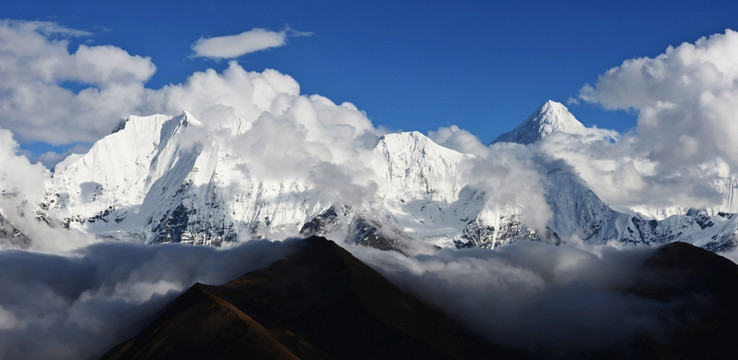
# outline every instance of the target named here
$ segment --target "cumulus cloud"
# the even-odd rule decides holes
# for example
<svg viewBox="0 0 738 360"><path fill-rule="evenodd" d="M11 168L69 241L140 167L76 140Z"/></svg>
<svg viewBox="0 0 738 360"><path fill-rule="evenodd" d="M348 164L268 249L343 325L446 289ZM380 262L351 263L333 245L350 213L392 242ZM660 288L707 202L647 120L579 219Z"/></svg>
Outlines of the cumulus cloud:
<svg viewBox="0 0 738 360"><path fill-rule="evenodd" d="M638 111L638 123L635 134L648 153L648 158L658 162L658 166L671 171L676 170L686 164L697 164L713 160L716 155L724 158L734 169L738 164L738 148L734 145L738 137L738 114L734 111L738 106L738 67L735 62L738 52L738 32L726 29L725 33L702 38L693 43L684 43L676 47L668 47L664 53L652 58L646 57L631 59L601 75L595 84L583 87L579 95L582 100L598 103L608 109L633 109Z"/></svg>
<svg viewBox="0 0 738 360"><path fill-rule="evenodd" d="M472 156L463 160L458 168L461 181L485 192L486 198L485 210L481 215L487 223L496 224L501 213L520 215L525 223L540 233L544 233L552 214L546 201L542 182L546 172L540 165L533 148L513 143L498 143L491 146L484 146L476 136L454 125L449 127L443 127L429 133L429 137L438 144Z"/></svg>
<svg viewBox="0 0 738 360"><path fill-rule="evenodd" d="M670 215L677 208L716 208L733 211L726 202L724 190L726 179L737 176L738 150L734 145L738 138L738 116L734 109L738 108L738 68L734 60L738 54L738 32L727 30L722 34L717 34L675 47L668 47L664 53L653 58L645 57L630 59L602 74L594 85L584 85L578 97L584 101L601 104L605 109L634 110L638 112L638 126L614 141L588 141L569 134L558 134L544 140L540 148L553 157L564 159L573 166L593 190L608 203L616 207L633 209L659 217Z"/></svg>
<svg viewBox="0 0 738 360"><path fill-rule="evenodd" d="M0 251L0 261L4 269L0 274L0 285L4 290L0 295L0 358L57 358L72 359L93 358L139 332L160 308L194 283L220 284L258 268L264 267L294 251L294 242L253 241L236 247L224 249L180 245L151 246L117 243L103 243L83 248L71 255L63 256L20 251Z"/></svg>
<svg viewBox="0 0 738 360"><path fill-rule="evenodd" d="M599 139L584 140L580 135L559 133L547 137L538 144L534 145L547 160L564 160L606 204L620 211L638 211L648 215L663 218L688 208L706 208L723 206L723 194L715 182L730 175L729 166L720 158L695 166L685 166L676 171L668 171L661 166L659 162L649 157L649 153L641 144L637 137L630 135L623 136L614 141Z"/></svg>
<svg viewBox="0 0 738 360"><path fill-rule="evenodd" d="M161 89L148 91L142 108L161 113L176 113L186 109L200 121L205 129L193 129L191 141L206 145L210 144L233 154L248 154L248 156L233 156L234 161L240 161L236 168L244 174L262 180L288 181L297 179L303 184L315 188L328 198L355 205L373 194L372 174L365 164L354 159L368 156L382 131L374 127L365 114L350 103L337 104L319 95L301 95L299 84L291 77L274 70L250 73L232 60L222 74L210 69L192 74L184 83L168 85Z"/></svg>
<svg viewBox="0 0 738 360"><path fill-rule="evenodd" d="M62 252L88 245L97 241L91 235L81 234L74 231L58 229L48 226L40 220L37 206L43 199L45 192L45 182L50 173L41 163L32 163L24 156L18 153L18 145L13 138L12 134L7 130L0 128L0 216L7 219L7 222L32 240L30 248L37 251L52 252Z"/></svg>
<svg viewBox="0 0 738 360"><path fill-rule="evenodd" d="M287 36L304 36L312 34L305 32L297 32L288 28L284 30L277 32L261 28L254 28L236 35L231 35L198 39L191 47L194 52L194 56L221 59L232 59L242 56L246 54L271 48L283 46L286 42Z"/></svg>
<svg viewBox="0 0 738 360"><path fill-rule="evenodd" d="M103 134L110 131L121 116L134 112L144 90L143 83L151 77L156 69L149 58L131 55L122 49L110 46L92 46L80 45L74 53L69 51L69 37L87 35L87 33L62 27L54 23L0 20L0 77L4 80L0 85L0 110L2 114L2 126L10 130L22 141L41 141L53 144L94 141ZM77 94L63 86L67 83L81 84L82 88Z"/></svg>
<svg viewBox="0 0 738 360"><path fill-rule="evenodd" d="M470 159L461 165L460 170L469 184L477 188L485 190L487 197L486 211L480 216L492 217L485 219L490 223L496 223L498 215L497 210L509 213L511 211L521 217L522 221L540 234L544 234L552 216L551 210L545 198L545 191L542 183L546 174L531 149L524 145L509 143L498 143L489 147L487 154Z"/></svg>
<svg viewBox="0 0 738 360"><path fill-rule="evenodd" d="M435 131L430 131L428 137L436 143L443 146L463 153L472 154L476 156L487 156L489 149L483 144L482 144L478 137L465 130L460 128L456 124L449 127L442 127Z"/></svg>
<svg viewBox="0 0 738 360"><path fill-rule="evenodd" d="M0 167L0 199L5 199L14 198L17 203L27 201L32 203L37 202L42 199L46 172L45 168L39 164L33 164L24 156L18 154L19 148L18 143L14 140L13 135L10 131L0 128Z"/></svg>

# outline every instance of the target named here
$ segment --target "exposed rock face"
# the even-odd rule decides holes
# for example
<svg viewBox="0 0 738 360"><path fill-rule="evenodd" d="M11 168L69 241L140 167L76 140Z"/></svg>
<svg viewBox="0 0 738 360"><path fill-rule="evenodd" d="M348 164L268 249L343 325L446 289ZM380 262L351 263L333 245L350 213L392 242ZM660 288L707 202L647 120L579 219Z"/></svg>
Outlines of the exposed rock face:
<svg viewBox="0 0 738 360"><path fill-rule="evenodd" d="M20 230L15 227L0 213L0 249L5 248L13 248L24 249L28 248L31 244L31 240L24 234Z"/></svg>

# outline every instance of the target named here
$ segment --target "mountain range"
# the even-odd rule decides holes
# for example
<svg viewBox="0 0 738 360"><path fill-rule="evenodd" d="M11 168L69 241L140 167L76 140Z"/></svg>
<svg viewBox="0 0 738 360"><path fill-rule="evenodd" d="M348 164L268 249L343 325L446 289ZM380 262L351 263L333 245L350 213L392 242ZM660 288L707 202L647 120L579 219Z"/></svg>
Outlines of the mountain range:
<svg viewBox="0 0 738 360"><path fill-rule="evenodd" d="M354 134L350 145L311 139L311 149L270 144L253 134L255 125L237 116L216 125L201 121L187 111L178 115L128 116L113 132L95 143L87 153L69 156L48 173L43 200L37 204L25 203L14 212L0 212L0 248L33 248L35 239L24 232L32 218L16 223L13 216L37 217L37 225L64 228L89 234L100 240L146 244L182 243L225 247L255 239L305 238L296 254L222 284L195 284L155 315L141 333L111 349L104 358L232 357L247 354L263 358L321 358L423 356L429 358L687 358L733 356L732 335L735 331L736 267L731 261L711 253L733 250L738 242L738 219L734 203L735 179L719 179L713 186L723 197L722 205L699 209L615 209L604 202L570 163L542 151L544 144L561 136L601 137L605 142L609 133L583 126L562 104L549 101L516 128L482 149L460 146L437 135L414 132ZM529 312L561 311L565 316L588 318L570 326L558 318L528 319ZM556 338L527 332L552 322L571 335ZM517 305L511 321L534 326L526 329L497 319L512 301ZM557 270L570 267L594 272L568 282L567 271L557 275ZM643 248L608 254L614 247L587 247L596 253L582 252L578 244ZM411 276L413 269L448 267L450 280L433 271ZM213 248L183 246L137 246L148 249L167 248L222 252ZM167 296L174 297L195 281L173 285ZM477 276L489 281L460 287L455 284ZM449 301L433 297L439 292L471 301ZM577 337L589 328L595 336L579 344ZM366 256L367 266L340 246ZM294 149L324 153L319 160ZM602 320L614 328L587 327ZM592 302L580 314L577 301ZM4 206L16 194L2 193ZM471 291L488 286L492 294ZM335 146L344 146L343 152L329 152ZM146 324L126 332L129 337ZM517 287L528 289L514 296Z"/></svg>
<svg viewBox="0 0 738 360"><path fill-rule="evenodd" d="M86 154L71 155L56 166L47 183L45 200L39 207L40 216L68 228L77 229L104 238L150 243L180 242L211 245L253 239L318 235L341 241L409 252L426 247L495 247L518 240L534 240L555 243L577 239L594 244L615 241L630 244L652 244L685 241L715 252L733 249L738 241L738 221L732 203L736 182L727 181L722 188L727 206L707 209L660 210L677 214L661 219L638 211L612 209L593 192L571 166L560 160L537 159L535 166L541 178L542 196L551 215L544 225L530 223L525 213L532 210L514 203L496 201L493 188L483 186L466 171L479 157L440 145L418 132L389 133L372 139L356 161L363 169L361 178L342 178L341 165L320 163L318 172L293 172L283 176L262 176L253 161L232 142L218 140L217 134L226 132L231 139L249 133L249 124L238 116L216 131L208 127L186 111L178 115L130 116L109 135L96 142ZM548 101L515 129L498 137L491 145L530 146L555 133L584 134L591 132L560 103ZM331 190L348 184L354 189L338 193ZM328 185L312 179L321 176L329 178ZM359 200L349 199L346 194L358 194Z"/></svg>

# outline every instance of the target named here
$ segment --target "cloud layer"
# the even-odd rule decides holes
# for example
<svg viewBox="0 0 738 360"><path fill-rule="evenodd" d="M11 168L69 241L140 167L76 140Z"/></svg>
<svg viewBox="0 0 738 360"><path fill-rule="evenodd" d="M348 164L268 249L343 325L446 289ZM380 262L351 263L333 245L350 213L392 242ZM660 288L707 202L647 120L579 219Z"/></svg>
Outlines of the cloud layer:
<svg viewBox="0 0 738 360"><path fill-rule="evenodd" d="M265 241L255 241L228 249L177 245L150 246L116 243L103 243L84 248L69 256L49 255L20 251L0 251L0 263L4 264L0 276L0 286L3 290L0 294L0 358L7 359L21 358L36 359L50 358L65 359L94 358L141 330L158 309L196 282L215 284L224 283L249 271L266 266L292 252L294 242L276 243Z"/></svg>
<svg viewBox="0 0 738 360"><path fill-rule="evenodd" d="M578 248L567 245L556 246L532 242L519 242L491 251L487 249L443 250L436 254L411 257L368 249L353 249L354 254L384 275L394 283L409 290L461 319L490 341L535 353L540 351L548 357L555 355L562 358L581 356L581 352L627 343L643 333L657 334L668 328L667 315L673 305L638 297L627 292L628 287L644 274L643 261L653 250L620 250L611 247L591 248Z"/></svg>

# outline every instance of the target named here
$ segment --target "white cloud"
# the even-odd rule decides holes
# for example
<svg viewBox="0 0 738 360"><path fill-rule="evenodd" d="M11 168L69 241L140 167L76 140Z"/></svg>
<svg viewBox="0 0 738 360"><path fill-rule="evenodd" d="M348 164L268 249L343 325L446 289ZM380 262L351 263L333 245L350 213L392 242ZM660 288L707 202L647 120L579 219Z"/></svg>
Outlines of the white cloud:
<svg viewBox="0 0 738 360"><path fill-rule="evenodd" d="M42 199L45 179L45 168L39 164L31 164L27 158L18 154L18 145L15 141L11 132L7 130L0 128L0 167L0 193L5 195L0 197L0 202L2 199L15 198L15 203L20 203L24 201L37 202Z"/></svg>
<svg viewBox="0 0 738 360"><path fill-rule="evenodd" d="M550 209L546 201L542 184L543 175L534 157L535 153L533 149L520 144L500 143L487 147L477 137L455 125L429 132L429 137L438 144L473 156L466 159L459 165L459 170L462 181L484 191L487 198L487 209L482 216L489 216L489 218L483 219L495 224L499 215L492 210L500 210L506 214L511 210L521 216L524 222L540 233L544 233L551 216Z"/></svg>
<svg viewBox="0 0 738 360"><path fill-rule="evenodd" d="M261 28L254 28L239 34L206 38L201 38L191 45L195 57L203 57L219 59L232 59L242 56L246 54L271 48L283 46L288 36L301 36L310 35L310 33L303 33L296 32L288 28L284 30L277 32Z"/></svg>
<svg viewBox="0 0 738 360"><path fill-rule="evenodd" d="M274 94L299 95L299 85L289 77L272 70L259 74L246 72L234 62L222 75L210 70L193 74L184 84L166 86L160 89L149 89L143 84L157 71L150 58L129 54L124 50L110 45L98 46L80 45L74 52L70 51L67 39L72 36L84 36L88 33L62 27L55 23L2 20L0 24L0 77L4 78L0 86L0 125L12 131L20 141L29 142L39 141L57 145L62 144L92 142L109 133L122 117L132 114L147 115L158 112L175 114L185 110L196 112L198 116L233 115L232 111L246 118L255 118L263 111L268 111ZM254 49L260 44L277 44L263 39L278 37L281 45L288 36L310 35L287 28L279 33L259 29L230 38L209 39L198 42L204 49L220 42L231 47L231 40L236 39L241 44L232 48L242 51L244 46ZM76 92L64 87L69 83L75 84ZM52 159L52 153L44 158Z"/></svg>
<svg viewBox="0 0 738 360"><path fill-rule="evenodd" d="M438 130L429 132L428 137L436 143L443 146L463 153L472 154L476 156L485 156L489 150L486 146L482 144L478 137L463 129L461 129L455 125L439 128Z"/></svg>
<svg viewBox="0 0 738 360"><path fill-rule="evenodd" d="M72 29L64 27L52 22L36 21L20 21L9 19L7 22L21 26L25 26L32 28L48 37L56 36L75 37L82 37L91 36L92 33L76 29Z"/></svg>
<svg viewBox="0 0 738 360"><path fill-rule="evenodd" d="M45 182L49 174L46 168L39 163L31 163L25 156L18 154L18 145L13 138L12 134L7 130L0 128L0 182L0 215L8 219L10 224L32 239L31 249L38 251L52 252L67 251L97 242L91 235L82 234L72 231L52 228L37 219L37 206L43 199L45 192Z"/></svg>
<svg viewBox="0 0 738 360"><path fill-rule="evenodd" d="M69 80L76 81L98 86L105 86L111 84L123 84L144 82L152 76L156 69L150 59L137 56L132 56L122 49L112 46L90 46L80 45L77 50L71 57L74 63L67 71L76 71L76 73L69 72L65 73Z"/></svg>
<svg viewBox="0 0 738 360"><path fill-rule="evenodd" d="M637 110L638 114L638 126L614 141L587 141L565 134L547 138L540 146L549 156L565 159L604 201L619 209L629 208L662 218L674 213L679 208L718 208L722 210L735 211L728 202L723 184L726 178L738 176L738 131L738 65L735 61L738 56L738 32L727 30L722 34L717 34L675 47L668 47L664 53L652 58L645 57L630 59L602 74L594 85L586 85L581 89L579 99L600 104L607 109Z"/></svg>
<svg viewBox="0 0 738 360"><path fill-rule="evenodd" d="M684 43L676 47L668 47L664 53L653 58L643 57L629 60L601 75L596 83L582 88L580 98L586 101L598 103L608 109L634 109L639 112L638 123L635 133L639 146L643 147L649 158L665 171L676 171L686 165L694 165L713 160L717 156L724 158L735 171L738 164L738 147L734 146L738 138L738 79L738 32L726 29L725 33L699 39L694 43Z"/></svg>
<svg viewBox="0 0 738 360"><path fill-rule="evenodd" d="M603 349L610 345L624 345L645 333L657 334L668 328L672 303L662 303L640 297L627 291L628 287L652 274L642 263L654 250L620 250L606 246L598 248L579 248L568 245L555 246L536 242L519 242L492 250L484 249L442 250L435 254L407 257L396 253L356 248L351 249L354 255L377 270L395 284L411 291L433 304L452 313L488 340L533 353L540 351L544 354L565 358L577 357L583 351L595 348Z"/></svg>
<svg viewBox="0 0 738 360"><path fill-rule="evenodd" d="M670 171L661 166L659 162L649 156L649 152L640 139L628 133L614 141L599 139L585 139L579 135L559 133L547 137L541 142L535 145L547 159L563 159L604 202L617 210L626 211L633 210L661 218L668 216L687 208L709 208L723 205L723 196L714 185L717 179L729 175L728 165L719 158L699 165L683 166L677 171Z"/></svg>
<svg viewBox="0 0 738 360"><path fill-rule="evenodd" d="M140 103L144 90L143 83L151 77L156 69L149 58L131 55L122 49L110 46L90 46L80 45L74 53L69 53L67 37L86 35L87 33L64 28L54 23L1 20L0 25L0 76L3 80L0 84L0 110L2 114L0 125L10 130L22 141L40 141L56 144L93 141L111 130L120 118L134 111ZM68 82L80 84L82 88L77 94L63 86Z"/></svg>
<svg viewBox="0 0 738 360"><path fill-rule="evenodd" d="M194 142L218 144L220 148L238 154L250 154L239 158L242 162L238 168L245 174L262 180L279 179L299 179L303 184L312 185L325 195L355 204L373 193L372 176L364 163L355 161L356 157L367 156L375 143L368 140L377 138L383 133L374 127L365 114L349 103L337 104L319 95L300 95L300 85L291 77L272 70L261 72L248 72L232 60L222 74L212 70L194 73L183 84L172 84L158 90L148 90L141 108L160 113L177 113L185 109L192 113L207 128L192 133Z"/></svg>
<svg viewBox="0 0 738 360"><path fill-rule="evenodd" d="M149 246L120 243L103 243L79 249L73 254L61 256L19 251L0 251L0 263L4 264L0 276L0 285L5 289L0 296L0 358L47 358L70 359L94 358L140 331L160 308L194 283L221 284L254 269L264 267L294 251L294 242L276 243L265 241L255 241L227 249L192 246Z"/></svg>

